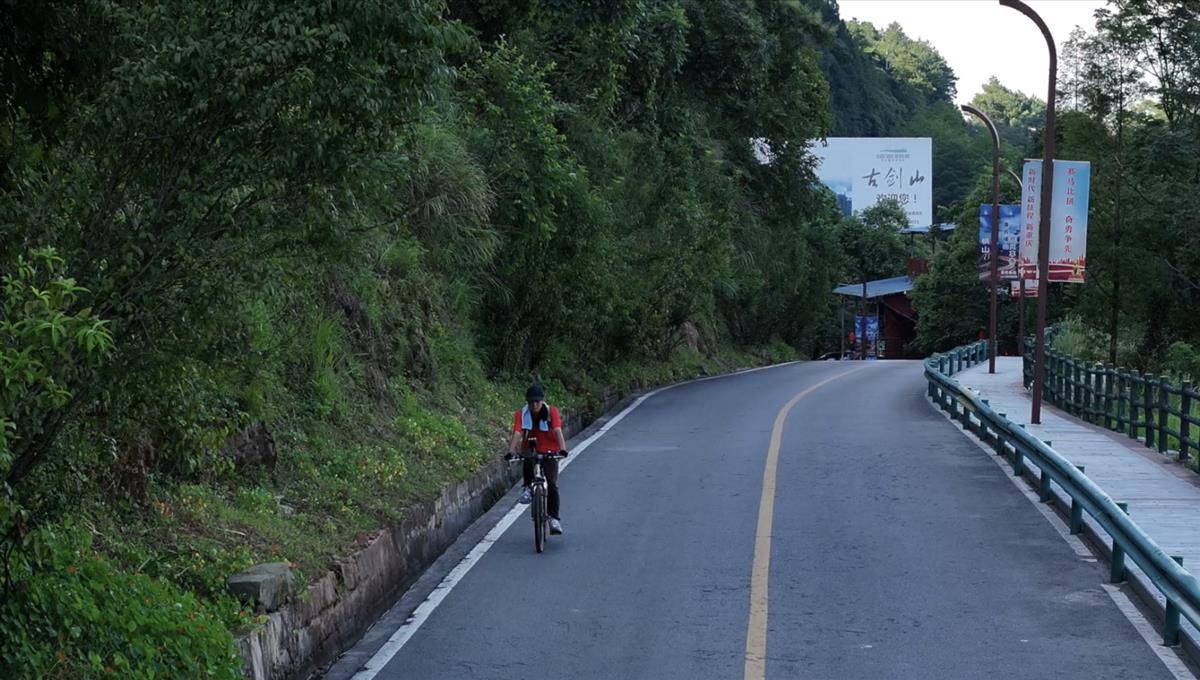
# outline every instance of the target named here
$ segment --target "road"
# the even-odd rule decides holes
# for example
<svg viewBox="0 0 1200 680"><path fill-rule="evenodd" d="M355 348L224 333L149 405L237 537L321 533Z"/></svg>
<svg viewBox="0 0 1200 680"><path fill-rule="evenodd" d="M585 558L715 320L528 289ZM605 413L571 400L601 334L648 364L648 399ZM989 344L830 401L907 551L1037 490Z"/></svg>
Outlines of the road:
<svg viewBox="0 0 1200 680"><path fill-rule="evenodd" d="M1104 565L1081 559L984 453L926 403L920 365L915 362L823 362L796 364L678 386L648 398L578 456L562 474L564 537L552 537L545 554L534 554L530 526L524 514L501 536L374 676L381 679L550 678L809 678L813 679L948 678L1173 678L1164 665L1102 588ZM407 615L396 611L329 672L330 679L354 675ZM485 523L511 507L512 493Z"/></svg>

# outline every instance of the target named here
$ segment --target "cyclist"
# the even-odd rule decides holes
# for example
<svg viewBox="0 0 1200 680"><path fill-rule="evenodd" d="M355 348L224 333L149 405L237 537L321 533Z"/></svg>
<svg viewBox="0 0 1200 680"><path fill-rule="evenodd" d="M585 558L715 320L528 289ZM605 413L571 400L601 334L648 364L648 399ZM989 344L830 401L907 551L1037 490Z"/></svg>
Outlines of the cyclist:
<svg viewBox="0 0 1200 680"><path fill-rule="evenodd" d="M528 439L534 438L536 453L567 455L566 444L562 429L561 417L557 408L546 403L543 387L535 383L526 390L526 406L515 411L512 436L509 449L510 456L518 454ZM558 459L546 459L541 462L543 476L546 480L548 495L546 502L551 534L562 534L563 530L559 516L560 500L558 485ZM523 490L519 502L526 505L531 501L530 487L534 476L534 461L526 458L523 462Z"/></svg>

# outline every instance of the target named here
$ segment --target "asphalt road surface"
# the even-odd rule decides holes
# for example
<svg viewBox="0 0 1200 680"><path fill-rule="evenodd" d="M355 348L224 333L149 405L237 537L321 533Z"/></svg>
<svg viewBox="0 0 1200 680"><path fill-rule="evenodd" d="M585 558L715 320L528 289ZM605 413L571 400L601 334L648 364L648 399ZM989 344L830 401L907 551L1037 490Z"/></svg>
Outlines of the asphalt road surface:
<svg viewBox="0 0 1200 680"><path fill-rule="evenodd" d="M528 516L520 515L373 677L382 679L557 678L693 678L926 679L1015 678L1148 679L1173 677L1101 587L1106 575L1104 564L1081 560L987 456L926 402L919 362L826 362L797 364L678 386L651 396L580 454L562 474L564 536L551 538L544 554L534 554ZM330 678L347 677L383 660L376 652L425 595L413 592L328 673ZM512 504L512 493L426 579L426 593ZM777 421L776 462L770 475L773 427ZM758 638L766 642L760 663L751 658ZM754 611L751 597L762 597L766 606Z"/></svg>

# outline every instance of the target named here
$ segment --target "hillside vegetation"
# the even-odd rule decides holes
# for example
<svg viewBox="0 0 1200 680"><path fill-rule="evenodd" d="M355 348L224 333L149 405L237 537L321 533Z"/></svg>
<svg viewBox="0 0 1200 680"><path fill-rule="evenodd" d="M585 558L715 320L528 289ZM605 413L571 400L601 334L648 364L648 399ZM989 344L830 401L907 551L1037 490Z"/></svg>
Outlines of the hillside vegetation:
<svg viewBox="0 0 1200 680"><path fill-rule="evenodd" d="M756 363L811 356L836 344L837 311L829 290L841 280L900 274L912 246L895 233L904 216L891 205L848 219L814 182L806 142L827 135L934 135L936 171L959 179L937 184L939 211L950 215L987 160L985 139L962 124L951 102L954 75L933 49L892 29L844 24L825 0L404 1L144 2L49 0L0 6L0 256L0 675L7 677L165 677L188 671L225 679L240 674L232 636L259 621L223 590L226 577L255 562L284 560L310 575L450 481L468 476L500 448L508 415L531 379L571 413L594 411L606 394ZM764 140L776 160L756 162L751 140Z"/></svg>

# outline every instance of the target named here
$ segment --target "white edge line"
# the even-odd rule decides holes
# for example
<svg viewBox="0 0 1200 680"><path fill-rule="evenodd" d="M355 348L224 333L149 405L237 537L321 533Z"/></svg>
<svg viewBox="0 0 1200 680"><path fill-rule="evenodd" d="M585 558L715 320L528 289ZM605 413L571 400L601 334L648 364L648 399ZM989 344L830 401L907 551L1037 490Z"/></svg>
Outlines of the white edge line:
<svg viewBox="0 0 1200 680"><path fill-rule="evenodd" d="M351 680L372 680L391 660L421 627L448 594L501 537L524 511L525 507L518 504L502 517L497 523L446 576L425 600L413 612L412 616L392 634L384 644L361 668ZM607 432L649 397L681 385L734 376L799 363L795 361L758 367L732 373L705 377L673 384L658 388L640 396L586 439L572 448L572 455L560 464L564 469L595 441Z"/></svg>
<svg viewBox="0 0 1200 680"><path fill-rule="evenodd" d="M1156 630L1142 614L1135 604L1121 588L1112 584L1102 583L1101 586L1113 601L1116 606L1126 617L1148 645L1156 654L1176 680L1194 680L1194 676L1185 662L1174 648L1166 647L1161 644Z"/></svg>
<svg viewBox="0 0 1200 680"><path fill-rule="evenodd" d="M1157 631L1125 593L1117 586L1100 582L1102 588L1176 680L1192 680L1196 679L1185 662L1174 648L1164 647L1158 643ZM1033 491L1021 483L1018 477L1010 474L1002 458L938 407L926 396L926 401L936 412L946 417L963 435L986 453L1001 469L1004 475L1053 527L1083 561L1096 562L1095 554L1077 536L1071 535L1065 522L1044 504Z"/></svg>

